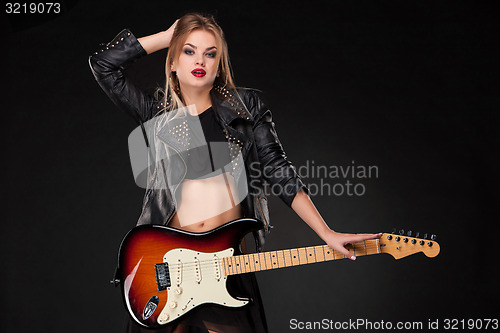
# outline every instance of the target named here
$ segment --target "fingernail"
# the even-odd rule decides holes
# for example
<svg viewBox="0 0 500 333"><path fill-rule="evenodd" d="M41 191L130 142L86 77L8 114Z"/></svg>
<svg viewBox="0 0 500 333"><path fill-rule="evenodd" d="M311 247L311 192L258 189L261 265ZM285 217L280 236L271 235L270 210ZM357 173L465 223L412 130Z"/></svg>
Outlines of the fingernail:
<svg viewBox="0 0 500 333"><path fill-rule="evenodd" d="M352 255L350 259L352 260L356 260L356 258L353 254L353 257Z"/></svg>

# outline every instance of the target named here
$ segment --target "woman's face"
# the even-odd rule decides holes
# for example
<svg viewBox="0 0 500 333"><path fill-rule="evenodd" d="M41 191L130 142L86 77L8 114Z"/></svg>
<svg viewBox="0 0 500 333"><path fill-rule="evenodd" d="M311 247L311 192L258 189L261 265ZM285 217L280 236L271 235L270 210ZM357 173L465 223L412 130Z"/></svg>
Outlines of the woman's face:
<svg viewBox="0 0 500 333"><path fill-rule="evenodd" d="M204 30L195 30L189 34L181 50L176 66L172 65L171 70L175 71L180 84L181 90L189 90L202 88L211 89L218 72L218 62L216 40L212 33Z"/></svg>

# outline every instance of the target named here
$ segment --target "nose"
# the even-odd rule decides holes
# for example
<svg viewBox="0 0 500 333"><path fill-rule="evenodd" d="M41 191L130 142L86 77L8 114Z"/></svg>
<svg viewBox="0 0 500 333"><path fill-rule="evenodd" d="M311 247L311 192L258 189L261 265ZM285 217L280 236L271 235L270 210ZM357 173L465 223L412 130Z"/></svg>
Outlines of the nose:
<svg viewBox="0 0 500 333"><path fill-rule="evenodd" d="M195 64L200 66L204 66L204 62L203 55L198 55L195 60Z"/></svg>

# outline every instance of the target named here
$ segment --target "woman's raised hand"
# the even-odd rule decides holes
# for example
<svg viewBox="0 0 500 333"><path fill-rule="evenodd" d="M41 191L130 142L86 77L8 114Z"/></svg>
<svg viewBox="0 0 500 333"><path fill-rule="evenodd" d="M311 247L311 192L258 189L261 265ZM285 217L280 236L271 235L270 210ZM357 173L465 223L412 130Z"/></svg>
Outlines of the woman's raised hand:
<svg viewBox="0 0 500 333"><path fill-rule="evenodd" d="M171 40L177 24L179 20L178 18L165 32L165 36L164 37L168 48L170 45Z"/></svg>
<svg viewBox="0 0 500 333"><path fill-rule="evenodd" d="M155 34L139 38L138 37L138 41L148 54L150 54L162 49L169 47L174 31L178 21L178 18L168 29Z"/></svg>

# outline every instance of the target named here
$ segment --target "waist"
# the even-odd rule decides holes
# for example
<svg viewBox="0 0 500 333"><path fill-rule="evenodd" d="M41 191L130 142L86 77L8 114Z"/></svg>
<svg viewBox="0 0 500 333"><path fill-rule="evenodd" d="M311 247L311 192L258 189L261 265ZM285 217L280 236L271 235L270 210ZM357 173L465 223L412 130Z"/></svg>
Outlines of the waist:
<svg viewBox="0 0 500 333"><path fill-rule="evenodd" d="M185 179L182 184L178 194L176 211L169 225L183 230L195 232L202 232L211 230L225 223L243 216L241 207L233 177L230 174L224 173L213 177L201 179Z"/></svg>

